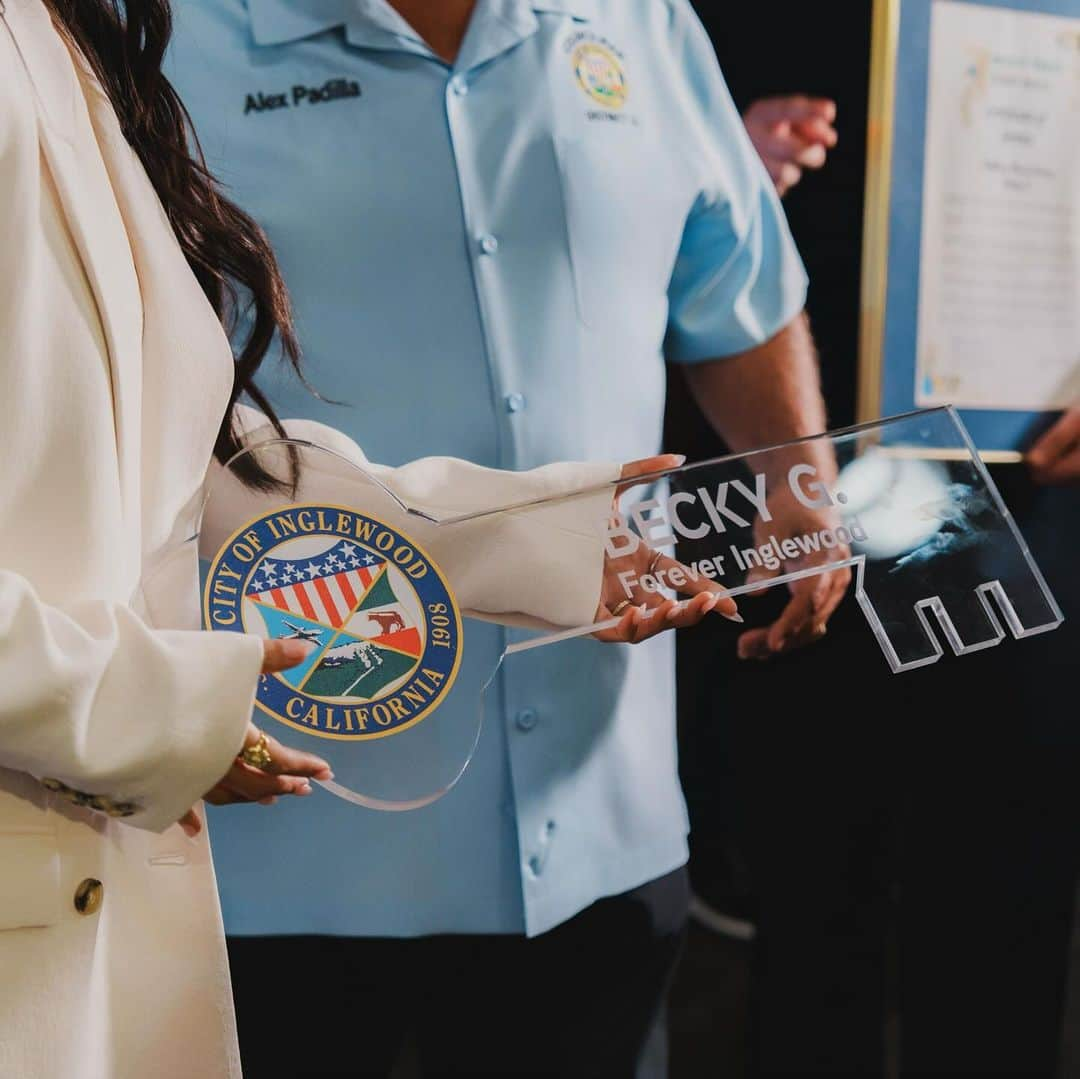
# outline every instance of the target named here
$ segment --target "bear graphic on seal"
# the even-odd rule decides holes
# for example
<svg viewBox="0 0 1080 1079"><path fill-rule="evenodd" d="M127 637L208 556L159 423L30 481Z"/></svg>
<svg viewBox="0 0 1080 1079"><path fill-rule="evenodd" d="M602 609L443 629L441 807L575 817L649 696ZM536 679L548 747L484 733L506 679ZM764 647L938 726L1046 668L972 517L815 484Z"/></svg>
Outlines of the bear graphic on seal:
<svg viewBox="0 0 1080 1079"><path fill-rule="evenodd" d="M380 635L386 635L406 628L402 617L399 613L391 611L392 612L371 612L367 613L367 618L377 624L380 629Z"/></svg>

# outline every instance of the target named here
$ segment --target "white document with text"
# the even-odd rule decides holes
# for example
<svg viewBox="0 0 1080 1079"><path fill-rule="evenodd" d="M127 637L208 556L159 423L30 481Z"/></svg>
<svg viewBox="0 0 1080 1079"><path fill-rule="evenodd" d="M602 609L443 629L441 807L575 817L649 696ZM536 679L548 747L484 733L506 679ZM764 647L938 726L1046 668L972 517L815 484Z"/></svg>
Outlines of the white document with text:
<svg viewBox="0 0 1080 1079"><path fill-rule="evenodd" d="M919 405L953 404L969 408L1041 410L1080 404L1080 20L944 0L937 0L932 8L922 220L915 399Z"/></svg>

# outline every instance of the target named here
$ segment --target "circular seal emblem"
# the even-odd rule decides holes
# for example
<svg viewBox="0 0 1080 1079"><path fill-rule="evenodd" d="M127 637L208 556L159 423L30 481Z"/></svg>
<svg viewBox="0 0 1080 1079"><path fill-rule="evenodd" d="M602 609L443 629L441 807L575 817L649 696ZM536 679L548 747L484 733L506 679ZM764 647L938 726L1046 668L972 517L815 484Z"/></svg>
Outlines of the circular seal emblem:
<svg viewBox="0 0 1080 1079"><path fill-rule="evenodd" d="M449 588L435 564L413 540L377 519L340 506L299 504L284 506L248 523L231 536L214 559L204 589L204 618L208 629L251 633L267 638L300 639L316 646L300 666L260 679L255 703L264 713L311 736L344 740L365 740L399 733L426 718L447 695L456 678L461 658L461 617Z"/></svg>
<svg viewBox="0 0 1080 1079"><path fill-rule="evenodd" d="M572 53L573 68L579 85L593 100L609 109L619 109L624 105L628 94L628 85L620 60L611 49L595 41L587 41L577 46Z"/></svg>

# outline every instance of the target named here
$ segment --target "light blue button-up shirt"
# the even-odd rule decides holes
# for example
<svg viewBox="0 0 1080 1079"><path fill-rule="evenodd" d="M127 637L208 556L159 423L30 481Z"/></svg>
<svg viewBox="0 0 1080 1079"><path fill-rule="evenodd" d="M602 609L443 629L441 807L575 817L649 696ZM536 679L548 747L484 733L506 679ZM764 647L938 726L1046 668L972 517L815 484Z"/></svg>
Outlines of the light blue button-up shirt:
<svg viewBox="0 0 1080 1079"><path fill-rule="evenodd" d="M372 458L393 463L428 454L450 454L505 468L528 468L559 459L632 460L657 452L661 434L665 360L690 363L740 352L763 342L802 310L806 280L780 208L727 93L708 40L685 0L480 0L453 68L440 61L383 0L179 0L170 73L193 116L211 167L271 237L292 294L309 380L337 405L319 401L272 367L262 379L282 415L316 418L351 433ZM680 866L687 859L685 810L676 775L672 635L634 649L583 640L515 655L504 668L476 757L458 787L430 809L396 815L359 810L322 792L271 810L235 808L213 813L213 840L227 929L238 934L316 933L387 936L451 932L540 933L604 896L619 893ZM487 650L493 669L505 637L489 627L469 645Z"/></svg>

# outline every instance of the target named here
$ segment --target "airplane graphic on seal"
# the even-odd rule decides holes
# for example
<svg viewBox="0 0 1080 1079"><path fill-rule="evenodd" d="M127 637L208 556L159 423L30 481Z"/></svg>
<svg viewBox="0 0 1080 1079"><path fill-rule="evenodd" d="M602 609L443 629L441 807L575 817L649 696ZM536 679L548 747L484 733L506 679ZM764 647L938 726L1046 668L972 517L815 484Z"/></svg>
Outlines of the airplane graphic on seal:
<svg viewBox="0 0 1080 1079"><path fill-rule="evenodd" d="M280 639L290 640L297 639L307 642L317 644L321 643L321 631L299 626L285 619L284 624L293 632L284 636Z"/></svg>

